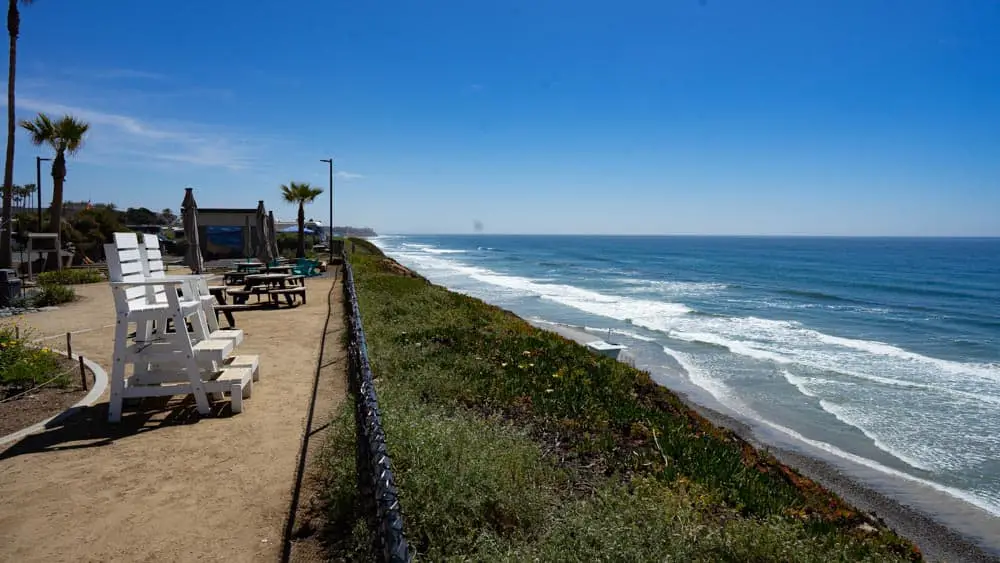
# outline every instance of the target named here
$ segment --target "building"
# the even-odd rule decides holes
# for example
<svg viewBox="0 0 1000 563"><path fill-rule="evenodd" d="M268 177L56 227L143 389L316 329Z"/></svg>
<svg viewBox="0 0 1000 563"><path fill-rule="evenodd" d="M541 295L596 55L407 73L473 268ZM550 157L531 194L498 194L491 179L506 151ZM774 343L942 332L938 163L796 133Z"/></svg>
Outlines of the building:
<svg viewBox="0 0 1000 563"><path fill-rule="evenodd" d="M244 258L245 238L249 237L250 247L256 253L257 229L257 208L198 208L198 225L199 237L202 255L205 260ZM248 231L247 226L248 219L250 226Z"/></svg>

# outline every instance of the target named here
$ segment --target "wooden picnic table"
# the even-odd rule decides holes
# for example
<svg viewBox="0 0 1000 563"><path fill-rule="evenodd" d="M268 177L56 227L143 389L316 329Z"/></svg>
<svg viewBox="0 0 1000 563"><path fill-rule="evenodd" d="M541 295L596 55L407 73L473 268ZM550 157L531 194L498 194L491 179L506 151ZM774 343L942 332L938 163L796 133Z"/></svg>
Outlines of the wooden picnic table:
<svg viewBox="0 0 1000 563"><path fill-rule="evenodd" d="M267 294L270 301L277 305L279 296L284 295L288 304L294 306L294 295L300 295L306 304L306 290L303 279L301 285L294 285L303 277L277 273L264 273L262 274L249 274L245 276L245 284L243 290L236 292L230 291L237 303L245 303L250 295L255 295Z"/></svg>
<svg viewBox="0 0 1000 563"><path fill-rule="evenodd" d="M237 272L251 272L256 271L265 267L265 264L258 262L239 262L234 264Z"/></svg>

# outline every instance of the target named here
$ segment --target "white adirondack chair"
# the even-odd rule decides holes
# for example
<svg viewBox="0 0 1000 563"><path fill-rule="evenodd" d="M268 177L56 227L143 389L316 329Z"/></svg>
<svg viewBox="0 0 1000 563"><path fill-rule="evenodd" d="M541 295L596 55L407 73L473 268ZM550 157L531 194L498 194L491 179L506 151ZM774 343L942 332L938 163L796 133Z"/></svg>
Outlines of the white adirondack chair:
<svg viewBox="0 0 1000 563"><path fill-rule="evenodd" d="M191 299L196 294L191 285L191 280L164 278L153 279L146 277L137 241L132 245L133 238L116 236L116 243L105 246L116 311L114 359L111 376L110 422L118 422L121 416L123 401L128 398L190 394L194 396L198 412L204 415L212 412L207 396L230 393L233 412L242 412L242 399L252 391L252 368L225 364L235 346L234 339L211 339L201 298ZM173 333L153 329L154 323L165 323L165 318L172 318L176 329ZM130 324L136 324L134 339L129 338ZM136 368L132 376L126 376L128 365ZM188 331L187 323L190 319L192 331ZM185 292L189 298L180 297Z"/></svg>

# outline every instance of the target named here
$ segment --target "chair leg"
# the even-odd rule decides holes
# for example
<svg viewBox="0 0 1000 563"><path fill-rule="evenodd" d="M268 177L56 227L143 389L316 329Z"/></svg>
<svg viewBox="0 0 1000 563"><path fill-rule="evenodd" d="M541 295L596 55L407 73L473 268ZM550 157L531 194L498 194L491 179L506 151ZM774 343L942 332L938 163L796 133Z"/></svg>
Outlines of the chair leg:
<svg viewBox="0 0 1000 563"><path fill-rule="evenodd" d="M241 413L243 410L243 390L239 383L234 383L231 387L230 396L232 412L235 413Z"/></svg>
<svg viewBox="0 0 1000 563"><path fill-rule="evenodd" d="M123 396L125 387L125 352L128 342L128 321L120 316L116 321L115 336L115 349L111 377L111 389L108 414L108 423L120 423L122 412ZM137 328L137 332L141 329Z"/></svg>
<svg viewBox="0 0 1000 563"><path fill-rule="evenodd" d="M176 340L178 349L183 350L187 356L186 363L186 370L191 387L191 393L194 397L199 414L206 415L211 414L211 406L204 388L204 384L201 378L200 368L194 355L191 334L184 330L178 330L170 336ZM175 325L179 327L185 327L186 325L184 317L179 305L175 302L171 304L175 307L173 315ZM203 313L199 307L198 314ZM204 318L199 321L204 323Z"/></svg>

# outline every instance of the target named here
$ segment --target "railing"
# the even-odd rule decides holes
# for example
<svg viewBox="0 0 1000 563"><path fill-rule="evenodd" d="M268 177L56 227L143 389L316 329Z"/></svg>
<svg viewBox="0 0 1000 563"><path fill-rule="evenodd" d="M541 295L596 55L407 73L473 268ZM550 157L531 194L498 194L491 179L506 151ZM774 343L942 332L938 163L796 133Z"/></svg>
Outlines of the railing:
<svg viewBox="0 0 1000 563"><path fill-rule="evenodd" d="M356 463L358 486L363 512L374 537L374 548L379 559L386 562L399 563L410 562L412 556L403 531L403 520L389 457L370 365L352 269L346 255L344 261L344 287L347 310L349 337L348 348L349 370L349 384L355 399L355 414L357 438Z"/></svg>

